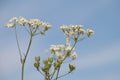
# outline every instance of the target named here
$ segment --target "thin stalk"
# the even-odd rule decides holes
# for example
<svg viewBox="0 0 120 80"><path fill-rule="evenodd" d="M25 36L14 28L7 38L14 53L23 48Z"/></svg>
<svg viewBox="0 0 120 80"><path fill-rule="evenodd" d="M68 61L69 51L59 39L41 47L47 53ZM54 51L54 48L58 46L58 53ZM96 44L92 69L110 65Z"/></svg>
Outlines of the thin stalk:
<svg viewBox="0 0 120 80"><path fill-rule="evenodd" d="M56 71L56 68L54 68L54 70L51 76L50 80L52 79Z"/></svg>
<svg viewBox="0 0 120 80"><path fill-rule="evenodd" d="M37 69L37 70L41 75L46 76L39 70L41 69Z"/></svg>
<svg viewBox="0 0 120 80"><path fill-rule="evenodd" d="M75 46L77 42L77 40L76 40L73 45L72 48L69 53L66 54L68 54L71 53ZM66 55L62 62L67 58L67 55Z"/></svg>
<svg viewBox="0 0 120 80"><path fill-rule="evenodd" d="M78 41L79 36L77 36L77 37L72 47L72 48L68 54L71 53L75 46ZM59 75L59 73L61 66L61 64L60 67L58 69L56 77L54 80L58 80L59 76L58 78ZM66 55L62 62L67 58L67 55ZM68 75L66 74L62 76Z"/></svg>
<svg viewBox="0 0 120 80"><path fill-rule="evenodd" d="M26 28L28 27L24 26L25 30L30 34L30 31Z"/></svg>
<svg viewBox="0 0 120 80"><path fill-rule="evenodd" d="M24 68L26 61L26 59L28 55L31 45L33 37L32 33L31 32L30 39L27 50L25 56L24 60L23 58L22 69L22 77L21 75L22 79L20 80L24 80Z"/></svg>
<svg viewBox="0 0 120 80"><path fill-rule="evenodd" d="M50 80L50 78L48 72L46 72L45 75L45 80Z"/></svg>
<svg viewBox="0 0 120 80"><path fill-rule="evenodd" d="M20 47L19 43L18 38L16 27L15 28L15 35L17 44L18 50L20 56L20 60L22 64L22 56Z"/></svg>
<svg viewBox="0 0 120 80"><path fill-rule="evenodd" d="M69 72L65 74L58 77L59 78L63 77L71 73L72 72ZM55 80L57 79L52 79Z"/></svg>
<svg viewBox="0 0 120 80"><path fill-rule="evenodd" d="M59 73L61 65L58 69L56 77L56 80L58 80Z"/></svg>

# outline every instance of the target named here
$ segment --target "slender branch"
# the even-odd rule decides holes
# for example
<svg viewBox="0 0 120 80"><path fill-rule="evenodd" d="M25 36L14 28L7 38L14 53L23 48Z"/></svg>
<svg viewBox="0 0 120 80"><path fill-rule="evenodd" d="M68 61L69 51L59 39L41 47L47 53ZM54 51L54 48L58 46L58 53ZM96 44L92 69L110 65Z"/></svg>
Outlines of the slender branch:
<svg viewBox="0 0 120 80"><path fill-rule="evenodd" d="M56 80L58 80L58 77L61 65L58 69L56 77Z"/></svg>
<svg viewBox="0 0 120 80"><path fill-rule="evenodd" d="M50 80L52 79L56 71L56 68L54 68L54 70L51 76Z"/></svg>
<svg viewBox="0 0 120 80"><path fill-rule="evenodd" d="M25 30L30 34L30 31L25 27L27 26L24 26Z"/></svg>
<svg viewBox="0 0 120 80"><path fill-rule="evenodd" d="M31 34L29 43L26 53L24 60L26 61L27 56L29 52L32 41L33 35Z"/></svg>
<svg viewBox="0 0 120 80"><path fill-rule="evenodd" d="M69 53L67 53L67 54L71 53L75 46L78 41L79 36L78 34L77 38L76 38L74 43ZM59 66L57 73L56 78L55 80L58 80L59 76L58 78L59 74L59 73L61 66L60 64L60 68ZM62 62L67 58L67 55L66 55ZM66 73L66 75L67 75L67 74Z"/></svg>
<svg viewBox="0 0 120 80"><path fill-rule="evenodd" d="M31 32L30 39L27 50L25 56L25 57L22 64L22 77L21 75L22 79L23 80L24 80L24 68L26 61L26 59L28 55L32 41L33 36Z"/></svg>
<svg viewBox="0 0 120 80"><path fill-rule="evenodd" d="M15 35L17 44L18 50L20 56L20 60L22 64L22 56L20 47L19 43L18 38L16 27L14 28L15 30Z"/></svg>
<svg viewBox="0 0 120 80"><path fill-rule="evenodd" d="M37 69L37 70L41 75L46 76L39 70L41 69Z"/></svg>
<svg viewBox="0 0 120 80"><path fill-rule="evenodd" d="M71 53L75 46L77 42L77 40L76 40L73 45L70 51L71 52L66 53L68 54ZM67 58L67 54L63 60L63 61Z"/></svg>
<svg viewBox="0 0 120 80"><path fill-rule="evenodd" d="M59 78L63 77L71 73L72 72L69 72L65 74L58 77ZM57 79L52 79L55 80Z"/></svg>
<svg viewBox="0 0 120 80"><path fill-rule="evenodd" d="M24 80L24 65L26 64L22 63L22 71L21 76L21 80Z"/></svg>

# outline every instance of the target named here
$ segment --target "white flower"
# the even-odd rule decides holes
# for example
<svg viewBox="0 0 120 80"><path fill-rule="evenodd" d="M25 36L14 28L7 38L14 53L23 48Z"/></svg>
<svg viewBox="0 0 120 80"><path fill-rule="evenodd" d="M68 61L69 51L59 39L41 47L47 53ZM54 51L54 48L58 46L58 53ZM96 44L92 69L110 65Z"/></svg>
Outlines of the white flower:
<svg viewBox="0 0 120 80"><path fill-rule="evenodd" d="M62 60L66 57L65 56L64 54L59 54L58 59Z"/></svg>
<svg viewBox="0 0 120 80"><path fill-rule="evenodd" d="M65 34L67 36L69 36L69 32L66 31Z"/></svg>
<svg viewBox="0 0 120 80"><path fill-rule="evenodd" d="M14 23L8 23L5 25L7 28L11 28L15 27L15 24Z"/></svg>
<svg viewBox="0 0 120 80"><path fill-rule="evenodd" d="M75 29L75 26L71 24L70 27L71 29Z"/></svg>
<svg viewBox="0 0 120 80"><path fill-rule="evenodd" d="M24 25L28 23L28 22L25 18L21 17L18 19L18 23L23 26L26 26Z"/></svg>
<svg viewBox="0 0 120 80"><path fill-rule="evenodd" d="M76 33L71 31L69 34L70 36L74 36L75 34Z"/></svg>
<svg viewBox="0 0 120 80"><path fill-rule="evenodd" d="M64 45L58 45L56 46L62 49L66 48L65 47Z"/></svg>
<svg viewBox="0 0 120 80"><path fill-rule="evenodd" d="M11 28L15 27L18 20L17 17L14 17L12 18L8 21L10 22L5 25L7 28Z"/></svg>
<svg viewBox="0 0 120 80"><path fill-rule="evenodd" d="M75 29L75 33L78 33L79 31L79 29Z"/></svg>
<svg viewBox="0 0 120 80"><path fill-rule="evenodd" d="M83 25L77 25L78 27L83 28Z"/></svg>
<svg viewBox="0 0 120 80"><path fill-rule="evenodd" d="M73 48L69 45L66 49L65 47L65 52L67 53L71 51L72 49Z"/></svg>
<svg viewBox="0 0 120 80"><path fill-rule="evenodd" d="M90 29L89 28L86 32L88 37L94 34L94 31Z"/></svg>
<svg viewBox="0 0 120 80"><path fill-rule="evenodd" d="M51 28L51 25L47 23L42 22L41 26L43 26L43 28L41 32L40 32L42 35L45 34L46 31Z"/></svg>
<svg viewBox="0 0 120 80"><path fill-rule="evenodd" d="M14 17L10 19L9 22L12 23L17 22L18 21L17 17Z"/></svg>
<svg viewBox="0 0 120 80"><path fill-rule="evenodd" d="M64 45L51 45L50 48L51 53L57 55L55 56L60 56L62 51L65 47Z"/></svg>
<svg viewBox="0 0 120 80"><path fill-rule="evenodd" d="M51 53L55 53L54 48L57 46L55 45L51 45L50 48Z"/></svg>
<svg viewBox="0 0 120 80"><path fill-rule="evenodd" d="M69 46L70 46L70 38L66 38L66 45Z"/></svg>
<svg viewBox="0 0 120 80"><path fill-rule="evenodd" d="M84 29L80 29L79 32L80 34L84 34L85 32L85 30Z"/></svg>
<svg viewBox="0 0 120 80"><path fill-rule="evenodd" d="M68 31L69 29L70 28L65 25L61 26L60 28L64 33L64 31Z"/></svg>
<svg viewBox="0 0 120 80"><path fill-rule="evenodd" d="M34 28L37 28L41 26L42 24L42 22L38 19L32 19L29 21L29 25Z"/></svg>
<svg viewBox="0 0 120 80"><path fill-rule="evenodd" d="M48 23L42 22L42 26L44 26L47 31L50 27L51 29L51 25Z"/></svg>
<svg viewBox="0 0 120 80"><path fill-rule="evenodd" d="M55 55L59 57L63 54L60 53L62 52L56 51Z"/></svg>
<svg viewBox="0 0 120 80"><path fill-rule="evenodd" d="M72 60L75 60L77 57L77 53L75 52L70 55L70 56Z"/></svg>

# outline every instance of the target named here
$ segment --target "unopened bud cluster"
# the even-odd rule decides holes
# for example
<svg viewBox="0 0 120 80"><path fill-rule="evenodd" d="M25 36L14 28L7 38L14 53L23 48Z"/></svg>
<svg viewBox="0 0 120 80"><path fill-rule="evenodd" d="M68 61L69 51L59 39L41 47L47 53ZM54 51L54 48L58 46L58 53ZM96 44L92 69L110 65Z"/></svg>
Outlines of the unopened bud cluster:
<svg viewBox="0 0 120 80"><path fill-rule="evenodd" d="M47 59L43 60L44 67L43 65L42 70L44 73L49 73L49 71L52 65L53 59L52 57L48 57Z"/></svg>
<svg viewBox="0 0 120 80"><path fill-rule="evenodd" d="M38 71L40 64L40 56L35 56L34 68L35 66Z"/></svg>

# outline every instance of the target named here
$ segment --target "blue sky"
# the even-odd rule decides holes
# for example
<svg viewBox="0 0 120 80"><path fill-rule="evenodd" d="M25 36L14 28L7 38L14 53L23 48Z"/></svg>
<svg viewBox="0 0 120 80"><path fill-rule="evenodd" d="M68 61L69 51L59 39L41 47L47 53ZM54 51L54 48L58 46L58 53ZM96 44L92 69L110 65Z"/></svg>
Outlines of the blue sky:
<svg viewBox="0 0 120 80"><path fill-rule="evenodd" d="M72 63L74 63L78 69L71 74L63 78L60 79L63 80L120 80L120 35L119 37L120 31L120 4L119 6L120 1L118 0L1 0L0 3L0 57L0 80L20 80L21 71L20 69L21 67L19 59L19 55L17 53L17 46L15 40L14 32L12 29L8 29L4 28L4 24L12 17L16 16L17 17L22 16L28 19L35 18L48 22L52 24L52 29L51 29L47 32L46 36L37 36L34 40L31 49L30 55L29 55L27 60L28 62L25 67L25 80L39 80L44 78L34 69L33 64L34 60L34 56L39 55L43 58L45 56L44 51L49 48L50 44L59 44L64 43L65 39L64 35L63 35L62 31L59 30L59 26L65 24L65 25L74 24L83 24L85 29L90 28L94 30L95 31L95 35L90 38L78 43L76 51L78 54L78 59ZM27 38L29 37L26 37L22 36L27 34L23 31L19 31L20 35L20 41L23 52L25 49L25 45L28 39ZM64 66L63 71L67 68L65 67Z"/></svg>

